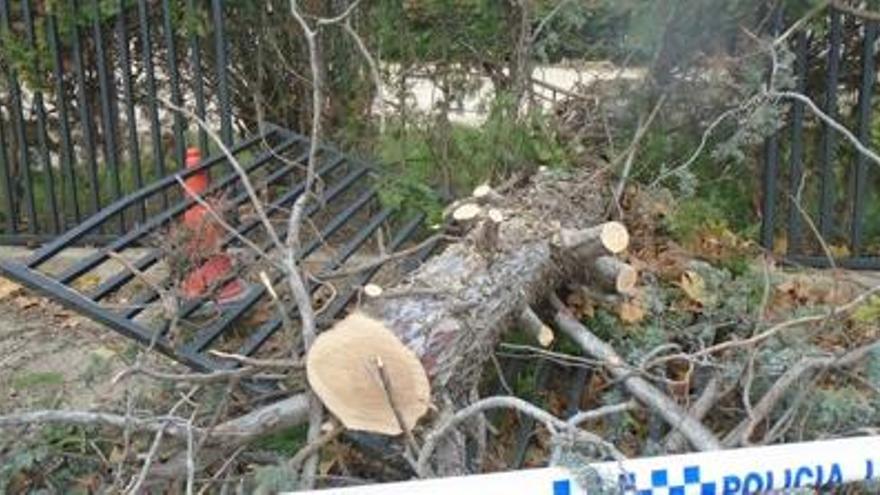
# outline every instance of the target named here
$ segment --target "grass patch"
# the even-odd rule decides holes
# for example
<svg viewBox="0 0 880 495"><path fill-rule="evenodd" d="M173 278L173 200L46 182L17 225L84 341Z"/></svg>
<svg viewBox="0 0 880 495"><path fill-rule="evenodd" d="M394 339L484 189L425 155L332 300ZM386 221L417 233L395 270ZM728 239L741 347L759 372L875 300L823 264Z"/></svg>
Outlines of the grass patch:
<svg viewBox="0 0 880 495"><path fill-rule="evenodd" d="M20 390L35 388L52 387L60 386L64 384L64 378L62 374L58 372L28 372L16 376L11 383L13 387Z"/></svg>
<svg viewBox="0 0 880 495"><path fill-rule="evenodd" d="M262 438L255 442L255 446L262 449L269 450L288 457L292 456L302 448L306 444L307 430L307 425L302 425L287 429L280 433Z"/></svg>
<svg viewBox="0 0 880 495"><path fill-rule="evenodd" d="M499 181L519 171L535 170L540 166L567 167L572 163L573 153L555 132L546 116L537 111L522 119L515 118L504 98L499 98L490 111L485 123L477 127L459 125L427 118L404 122L391 122L386 132L378 138L375 150L382 168L381 198L387 205L426 212L437 222L442 205L453 198L468 194L476 185L488 181Z"/></svg>

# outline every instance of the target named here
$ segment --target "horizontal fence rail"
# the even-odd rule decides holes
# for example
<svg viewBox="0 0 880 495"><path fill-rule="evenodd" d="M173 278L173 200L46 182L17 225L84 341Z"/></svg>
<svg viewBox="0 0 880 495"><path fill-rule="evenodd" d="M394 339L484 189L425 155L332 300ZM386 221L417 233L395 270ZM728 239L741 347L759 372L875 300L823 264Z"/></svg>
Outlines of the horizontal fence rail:
<svg viewBox="0 0 880 495"><path fill-rule="evenodd" d="M878 164L856 149L852 142L800 100L786 100L788 115L786 126L766 140L763 164L763 192L761 242L765 248L781 252L790 264L818 267L838 266L855 269L880 269L880 175L876 171ZM875 95L878 22L849 15L831 7L820 29L801 29L790 38L789 47L794 56L794 91L810 98L827 117L843 124L867 149L876 149L876 135L880 125L873 108L877 101ZM781 11L774 26L777 33L785 30Z"/></svg>
<svg viewBox="0 0 880 495"><path fill-rule="evenodd" d="M101 210L105 206L182 167L186 147L198 146L205 156L218 148L193 116L205 121L230 146L235 140L228 85L226 40L223 32L228 7L220 0L74 0L59 2L0 0L0 215L0 244L27 244L47 241ZM103 242L113 239L168 205L169 198L165 196L141 203L80 240L84 243ZM189 109L183 114L174 107Z"/></svg>

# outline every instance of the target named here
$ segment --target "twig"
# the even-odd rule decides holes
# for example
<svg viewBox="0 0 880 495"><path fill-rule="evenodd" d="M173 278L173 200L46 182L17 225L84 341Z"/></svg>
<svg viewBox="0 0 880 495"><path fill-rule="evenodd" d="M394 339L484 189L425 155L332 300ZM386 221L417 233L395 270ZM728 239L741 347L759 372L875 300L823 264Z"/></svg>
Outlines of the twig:
<svg viewBox="0 0 880 495"><path fill-rule="evenodd" d="M122 265L158 294L162 304L162 308L164 315L169 321L169 334L173 336L177 334L180 317L177 297L168 290L148 277L145 273L122 255L114 251L109 251L107 255ZM160 335L160 332L154 332L147 350L153 350Z"/></svg>
<svg viewBox="0 0 880 495"><path fill-rule="evenodd" d="M399 408L394 399L392 384L384 365L380 357L376 356L373 363L376 369L381 387L383 391L387 402L392 411L399 426L404 433L408 449L413 456L419 450L414 436L409 425L407 425Z"/></svg>
<svg viewBox="0 0 880 495"><path fill-rule="evenodd" d="M629 146L619 155L612 162L612 167L617 167L621 161L625 160L625 165L618 182L614 190L614 200L618 205L631 171L635 156L637 152L639 144L646 134L666 100L667 94L663 93L658 99L648 116L644 122L640 122L635 134Z"/></svg>
<svg viewBox="0 0 880 495"><path fill-rule="evenodd" d="M611 456L618 460L626 457L612 445L596 435L579 429L574 429L569 424L546 411L518 397L502 396L495 396L482 399L456 412L439 425L428 434L419 455L417 463L417 470L420 477L426 477L430 476L429 462L434 451L443 437L454 428L472 416L479 414L492 409L514 409L541 422L552 435L565 431L576 434L584 441L594 443L605 448Z"/></svg>
<svg viewBox="0 0 880 495"><path fill-rule="evenodd" d="M217 133L201 118L196 114L183 107L177 105L160 96L155 98L172 110L182 113L195 121L198 125L214 142L225 156L230 164L238 175L259 218L273 243L279 250L283 250L283 245L269 218L249 177L238 161Z"/></svg>
<svg viewBox="0 0 880 495"><path fill-rule="evenodd" d="M288 461L288 467L293 471L299 471L306 459L312 457L324 446L338 437L345 429L341 424L334 424L332 428L303 447Z"/></svg>
<svg viewBox="0 0 880 495"><path fill-rule="evenodd" d="M604 406L591 410L578 412L565 421L571 426L578 426L582 423L595 420L610 415L639 409L638 403L634 401L628 401L623 403Z"/></svg>
<svg viewBox="0 0 880 495"><path fill-rule="evenodd" d="M781 35L776 38L773 42L774 46L782 43L794 33L801 29L808 21L827 8L829 4L831 4L833 0L823 0L793 24Z"/></svg>
<svg viewBox="0 0 880 495"><path fill-rule="evenodd" d="M145 459L144 464L138 476L135 480L133 484L126 492L130 494L136 494L140 493L140 488L146 479L153 461L161 444L162 439L166 431L167 423L163 423L156 433L153 442ZM187 403L190 397L200 390L201 386L195 386L177 402L173 405L169 412L169 416L173 415L183 404ZM184 439L189 439L192 435L192 426L191 421L184 420L182 435Z"/></svg>
<svg viewBox="0 0 880 495"><path fill-rule="evenodd" d="M359 4L361 0L355 0L341 13L335 17L327 18L317 18L315 23L319 26L324 26L341 23L347 19L353 14L354 10ZM292 0L292 8L296 8L295 7L296 0Z"/></svg>
<svg viewBox="0 0 880 495"><path fill-rule="evenodd" d="M833 118L824 112L808 97L802 94L791 91L769 91L767 96L778 98L786 98L796 100L804 104L818 117L828 125L840 133L862 154L868 158L877 165L880 166L880 156L861 142L850 130Z"/></svg>
<svg viewBox="0 0 880 495"><path fill-rule="evenodd" d="M790 387L805 375L819 369L850 366L858 362L880 346L880 340L857 348L838 356L806 357L790 368L780 377L753 408L751 417L745 419L724 438L724 445L731 446L747 443L757 425L768 416Z"/></svg>
<svg viewBox="0 0 880 495"><path fill-rule="evenodd" d="M198 493L198 495L204 495L210 488L237 458L246 448L243 446L235 450L212 476L202 487Z"/></svg>
<svg viewBox="0 0 880 495"><path fill-rule="evenodd" d="M186 491L186 495L192 495L193 491L195 475L194 444L192 430L192 426L197 412L197 408L192 411L190 419L187 424L187 447L186 451L187 455L187 468Z"/></svg>
<svg viewBox="0 0 880 495"><path fill-rule="evenodd" d="M244 365L265 368L302 369L304 365L301 361L288 359L260 359L242 355L215 350L210 350L209 354L219 358L232 360Z"/></svg>
<svg viewBox="0 0 880 495"><path fill-rule="evenodd" d="M880 21L880 12L877 12L855 7L848 5L841 0L830 0L833 7L840 11L867 21L874 22Z"/></svg>
<svg viewBox="0 0 880 495"><path fill-rule="evenodd" d="M819 244L828 262L831 269L836 269L837 265L830 247L815 224L815 223L811 217L803 208L799 200L792 198L791 203L798 211L804 221Z"/></svg>
<svg viewBox="0 0 880 495"><path fill-rule="evenodd" d="M691 359L716 353L728 349L755 345L773 336L786 329L810 323L826 320L851 311L867 301L871 296L880 291L880 284L864 292L845 304L831 309L827 312L787 320L774 325L762 332L744 340L731 340L711 346L689 354L680 354L665 356L655 360L650 364L654 366L674 359Z"/></svg>
<svg viewBox="0 0 880 495"><path fill-rule="evenodd" d="M236 369L224 370L220 370L209 373L189 373L185 374L167 373L154 370L138 365L123 370L112 378L111 383L115 384L137 374L144 375L157 380L161 380L204 384L215 383L235 379L239 379L255 375L261 371L261 368L257 366L248 366ZM266 380L277 380L287 378L283 375L260 375L259 378Z"/></svg>
<svg viewBox="0 0 880 495"><path fill-rule="evenodd" d="M289 335L293 336L294 327L287 310L274 287L269 277L265 271L260 271L259 278L261 282L270 296L282 321L283 328Z"/></svg>
<svg viewBox="0 0 880 495"><path fill-rule="evenodd" d="M650 183L649 188L655 188L666 179L677 174L691 166L698 158L707 144L709 138L717 126L721 124L725 119L734 114L741 111L746 104L744 104L737 107L729 109L721 114L713 120L703 133L699 145L687 160L678 166L671 169L661 174Z"/></svg>
<svg viewBox="0 0 880 495"><path fill-rule="evenodd" d="M368 68L377 92L376 97L380 105L378 119L379 117L379 130L380 134L385 134L386 122L384 109L385 99L384 85L376 62L367 48L365 43L361 37L352 27L350 23L350 18L346 18L345 22L342 25L345 32L351 36L361 55L367 62Z"/></svg>
<svg viewBox="0 0 880 495"><path fill-rule="evenodd" d="M531 35L530 44L534 44L550 21L561 11L564 6L570 2L570 0L561 0L540 22L536 28Z"/></svg>
<svg viewBox="0 0 880 495"><path fill-rule="evenodd" d="M327 279L347 277L379 266L391 261L407 257L443 240L452 240L457 238L443 234L435 234L426 239L418 244L405 249L383 255L349 268L345 268L323 273L318 276L322 279Z"/></svg>
<svg viewBox="0 0 880 495"><path fill-rule="evenodd" d="M321 63L318 47L318 31L310 27L299 10L297 0L290 0L290 12L302 30L306 41L312 78L312 101L311 132L304 192L294 203L288 220L287 261L290 271L287 278L294 299L300 312L301 328L305 351L309 350L316 337L316 317L309 293L302 275L296 268L296 261L300 248L300 232L306 205L311 197L315 179L318 147L321 136L321 113L323 109L323 101ZM314 442L320 434L323 412L322 404L313 392L309 392L309 423L307 435L308 442ZM300 488L306 490L313 489L318 465L318 457L313 455L305 459L301 478ZM324 25L343 21L353 12L359 1L355 0L341 15L331 19L319 19L317 23L318 29Z"/></svg>

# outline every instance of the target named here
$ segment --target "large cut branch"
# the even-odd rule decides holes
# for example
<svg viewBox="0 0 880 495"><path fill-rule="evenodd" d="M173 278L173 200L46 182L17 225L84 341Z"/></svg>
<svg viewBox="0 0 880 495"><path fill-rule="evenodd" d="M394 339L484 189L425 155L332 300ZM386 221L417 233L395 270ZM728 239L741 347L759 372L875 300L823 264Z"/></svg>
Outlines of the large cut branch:
<svg viewBox="0 0 880 495"><path fill-rule="evenodd" d="M560 329L576 342L588 354L602 361L614 377L622 380L624 385L638 400L663 417L671 427L681 432L696 449L703 451L721 449L721 443L711 431L663 393L643 378L634 373L612 347L597 337L569 314L554 295L552 299L557 309L556 322Z"/></svg>

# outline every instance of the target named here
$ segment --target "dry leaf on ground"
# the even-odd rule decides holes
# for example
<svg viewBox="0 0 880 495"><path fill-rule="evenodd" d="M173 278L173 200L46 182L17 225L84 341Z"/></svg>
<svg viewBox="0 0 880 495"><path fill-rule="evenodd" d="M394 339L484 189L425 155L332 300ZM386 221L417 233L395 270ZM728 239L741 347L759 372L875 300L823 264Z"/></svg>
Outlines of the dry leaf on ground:
<svg viewBox="0 0 880 495"><path fill-rule="evenodd" d="M687 270L680 277L679 285L690 300L699 304L705 306L708 301L708 295L706 291L706 284L704 279L696 272L691 270Z"/></svg>
<svg viewBox="0 0 880 495"><path fill-rule="evenodd" d="M5 278L0 277L0 300L3 300L19 292L22 288L21 286Z"/></svg>
<svg viewBox="0 0 880 495"><path fill-rule="evenodd" d="M633 324L641 322L645 318L646 314L644 309L637 301L625 301L618 306L618 315L624 324Z"/></svg>

